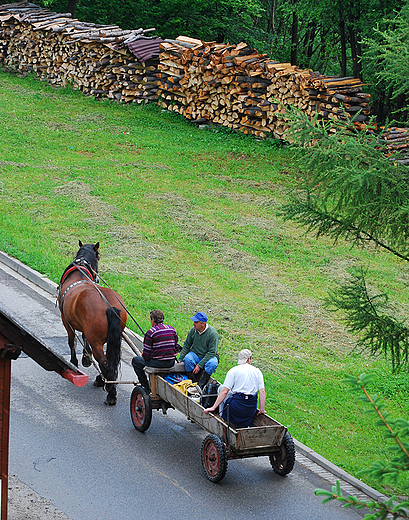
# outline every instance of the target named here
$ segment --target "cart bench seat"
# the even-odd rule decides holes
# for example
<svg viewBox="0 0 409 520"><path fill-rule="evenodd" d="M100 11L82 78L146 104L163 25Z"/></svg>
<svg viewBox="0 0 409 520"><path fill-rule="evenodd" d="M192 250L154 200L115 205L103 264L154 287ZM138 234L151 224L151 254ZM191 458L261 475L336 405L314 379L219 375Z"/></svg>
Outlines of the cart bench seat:
<svg viewBox="0 0 409 520"><path fill-rule="evenodd" d="M144 367L144 371L148 374L159 374L178 373L185 373L185 367L183 362L179 363L177 361L173 367L169 368Z"/></svg>

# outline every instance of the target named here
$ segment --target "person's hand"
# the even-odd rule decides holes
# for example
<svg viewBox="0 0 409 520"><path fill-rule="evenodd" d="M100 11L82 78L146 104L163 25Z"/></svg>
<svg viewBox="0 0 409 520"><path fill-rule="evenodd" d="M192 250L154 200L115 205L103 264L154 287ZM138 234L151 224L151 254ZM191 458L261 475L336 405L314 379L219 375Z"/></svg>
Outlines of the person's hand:
<svg viewBox="0 0 409 520"><path fill-rule="evenodd" d="M210 412L214 412L215 409L211 407L211 408L204 409L204 413L206 413L206 414Z"/></svg>
<svg viewBox="0 0 409 520"><path fill-rule="evenodd" d="M265 410L259 410L257 413L257 415L266 415L266 414Z"/></svg>
<svg viewBox="0 0 409 520"><path fill-rule="evenodd" d="M193 370L193 373L196 374L200 371L200 369L199 365L196 365Z"/></svg>

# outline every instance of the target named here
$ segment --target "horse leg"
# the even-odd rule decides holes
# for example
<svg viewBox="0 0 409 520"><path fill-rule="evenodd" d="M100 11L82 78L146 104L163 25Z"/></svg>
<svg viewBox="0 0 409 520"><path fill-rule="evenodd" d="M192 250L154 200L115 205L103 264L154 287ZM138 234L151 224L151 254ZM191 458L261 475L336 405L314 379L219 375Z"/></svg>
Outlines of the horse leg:
<svg viewBox="0 0 409 520"><path fill-rule="evenodd" d="M106 388L107 392L107 396L105 400L105 404L109 406L116 405L117 401L117 391L116 384L107 384L105 388Z"/></svg>
<svg viewBox="0 0 409 520"><path fill-rule="evenodd" d="M92 362L92 353L91 348L86 338L84 332L82 335L84 349L83 347L82 364L85 368L91 366Z"/></svg>
<svg viewBox="0 0 409 520"><path fill-rule="evenodd" d="M104 387L105 385L104 381L101 375L99 374L98 374L93 384L96 387Z"/></svg>
<svg viewBox="0 0 409 520"><path fill-rule="evenodd" d="M78 360L76 354L76 342L77 344L75 333L72 329L68 329L68 342L71 353L71 356L70 361L74 366L78 367Z"/></svg>
<svg viewBox="0 0 409 520"><path fill-rule="evenodd" d="M105 404L111 406L116 405L117 399L117 392L116 385L112 383L107 383L109 384L105 384L105 389L107 392L107 396L105 400ZM116 379L117 373L111 369L107 360L105 356L101 364L100 362L99 364L102 374L107 381L111 381ZM102 377L98 375L94 383L97 387L97 382L98 378L102 383Z"/></svg>
<svg viewBox="0 0 409 520"><path fill-rule="evenodd" d="M94 357L97 361L102 375L98 374L94 382L94 386L99 387L104 387L108 393L104 404L111 405L116 405L116 385L112 384L105 384L104 380L112 380L112 374L109 369L108 362L103 349L102 345L98 345L92 349Z"/></svg>
<svg viewBox="0 0 409 520"><path fill-rule="evenodd" d="M120 360L121 341L122 337L120 323L120 310L115 308L111 308L106 309L107 323L108 321L106 357L103 350L103 345L96 345L93 349L93 354L98 363L104 378L109 381L114 381L117 379ZM109 383L104 386L108 394L104 404L111 405L115 405L117 401L117 391L116 384L112 383ZM103 380L99 378L93 383L97 386Z"/></svg>
<svg viewBox="0 0 409 520"><path fill-rule="evenodd" d="M105 404L111 406L116 405L117 399L117 391L116 384L111 383L105 384L103 378L99 374L94 381L94 386L101 387L105 386L105 390L107 391L107 396L105 400ZM101 370L102 374L107 381L112 380L112 373L109 369L106 361L99 365Z"/></svg>

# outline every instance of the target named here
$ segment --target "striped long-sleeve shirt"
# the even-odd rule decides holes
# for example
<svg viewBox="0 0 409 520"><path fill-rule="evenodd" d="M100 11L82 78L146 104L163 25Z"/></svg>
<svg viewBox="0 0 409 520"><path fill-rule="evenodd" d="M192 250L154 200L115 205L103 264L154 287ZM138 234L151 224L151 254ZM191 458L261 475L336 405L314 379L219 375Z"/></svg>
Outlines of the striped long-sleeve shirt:
<svg viewBox="0 0 409 520"><path fill-rule="evenodd" d="M146 362L152 359L171 360L175 358L178 351L178 337L174 328L174 327L161 323L155 325L147 331L144 338L142 355Z"/></svg>

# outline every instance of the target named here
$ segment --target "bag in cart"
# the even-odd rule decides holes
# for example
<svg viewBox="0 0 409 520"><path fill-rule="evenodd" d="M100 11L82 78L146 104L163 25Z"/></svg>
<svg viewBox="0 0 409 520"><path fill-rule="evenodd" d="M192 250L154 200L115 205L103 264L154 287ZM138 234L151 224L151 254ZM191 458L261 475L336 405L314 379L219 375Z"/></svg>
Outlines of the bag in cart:
<svg viewBox="0 0 409 520"><path fill-rule="evenodd" d="M204 387L200 405L201 404L205 409L214 405L218 395L218 390L220 383L216 381L211 381ZM213 412L218 414L218 408Z"/></svg>

